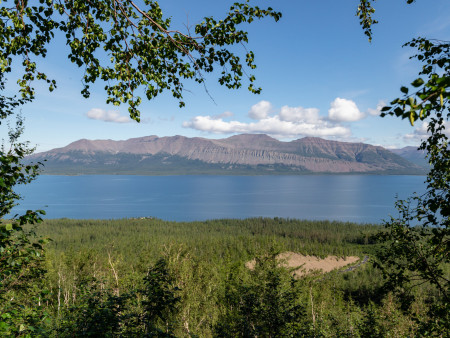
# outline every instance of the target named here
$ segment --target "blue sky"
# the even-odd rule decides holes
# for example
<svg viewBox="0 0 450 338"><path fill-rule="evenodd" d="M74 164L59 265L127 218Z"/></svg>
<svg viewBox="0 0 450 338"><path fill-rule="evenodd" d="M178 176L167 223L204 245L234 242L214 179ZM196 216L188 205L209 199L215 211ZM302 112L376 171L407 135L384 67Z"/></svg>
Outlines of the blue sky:
<svg viewBox="0 0 450 338"><path fill-rule="evenodd" d="M400 94L399 87L414 80L421 66L408 58L415 51L400 47L406 42L417 36L450 40L450 0L418 0L414 5L406 5L406 1L380 0L376 2L376 17L381 22L373 28L374 37L371 44L363 33L355 15L358 0L295 1L291 0L261 1L253 0L260 6L271 6L284 14L278 24L269 19L253 23L248 27L250 34L247 48L255 52L257 68L255 72L257 84L264 89L260 95L251 94L245 88L231 91L217 84L214 76L207 76L206 85L211 98L203 87L190 82L186 83L185 108L180 109L169 93L141 105L141 124L128 120L126 106L114 107L105 103L106 97L101 84L95 86L90 99L85 99L80 95L82 71L66 59L64 44L53 43L48 57L41 62L41 67L58 82L58 89L51 93L37 85L37 100L22 108L26 127L24 138L37 146L38 152L60 147L81 138L119 140L149 135L167 136L180 135L191 137L221 138L240 133L266 133L284 141L310 136L316 136L334 140L363 142L390 147L417 145L425 130L422 124L411 127L408 122L392 118L379 118L377 109ZM234 1L174 0L160 3L164 13L172 17L176 29L188 20L191 25L199 22L205 16L223 14ZM5 134L3 125L0 133Z"/></svg>

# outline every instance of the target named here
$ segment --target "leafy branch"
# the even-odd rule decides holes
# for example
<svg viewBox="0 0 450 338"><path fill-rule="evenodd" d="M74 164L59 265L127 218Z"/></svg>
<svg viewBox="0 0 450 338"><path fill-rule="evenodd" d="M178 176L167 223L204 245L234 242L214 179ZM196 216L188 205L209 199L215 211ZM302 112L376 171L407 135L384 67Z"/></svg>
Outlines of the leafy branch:
<svg viewBox="0 0 450 338"><path fill-rule="evenodd" d="M91 0L87 1L75 0L40 0L38 6L32 6L27 1L15 2L15 7L0 6L0 35L3 39L0 43L0 71L8 74L17 55L22 57L23 75L18 81L23 98L34 99L35 91L32 85L35 80L45 80L51 92L56 86L56 81L49 79L45 73L39 71L37 63L33 59L40 56L45 57L49 46L57 32L62 32L70 49L68 56L71 62L84 69L82 94L85 98L90 96L90 84L100 80L105 81L106 102L116 105L127 103L130 116L135 120L140 121L140 112L138 108L142 101L141 92L150 100L167 90L178 100L180 108L185 105L183 98L184 88L182 80L192 79L199 83L205 83L204 74L212 72L219 66L222 70L217 81L230 89L241 88L244 75L249 83L248 89L255 94L262 90L254 87L255 75L246 75L245 68L255 69L254 53L245 51L245 62L238 53L228 50L231 45L248 43L248 33L239 26L268 16L278 21L282 15L271 8L264 9L249 5L249 1L234 4L222 20L207 17L195 27L195 36L171 28L171 18L165 18L157 1L146 1L144 8L129 0Z"/></svg>

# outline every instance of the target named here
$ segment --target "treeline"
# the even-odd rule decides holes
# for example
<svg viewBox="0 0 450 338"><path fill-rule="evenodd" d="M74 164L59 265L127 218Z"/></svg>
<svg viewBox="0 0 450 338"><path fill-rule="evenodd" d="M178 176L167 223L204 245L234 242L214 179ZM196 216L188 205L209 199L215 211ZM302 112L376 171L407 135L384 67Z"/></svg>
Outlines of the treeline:
<svg viewBox="0 0 450 338"><path fill-rule="evenodd" d="M434 297L434 290L424 288L415 290L420 294L408 313L402 310L400 301L384 287L380 270L374 267L371 260L350 272L335 271L324 275L317 273L296 280L290 270L279 266L275 256L281 252L289 251L322 257L333 255L341 257L372 255L379 246L374 235L380 231L381 226L323 221L305 221L286 219L255 218L242 220L229 219L200 222L169 222L157 219L91 220L58 219L45 221L36 228L38 237L48 237L53 240L46 245L45 259L39 259L41 277L23 281L21 288L10 288L7 296L15 301L0 305L0 333L6 336L52 336L139 337L144 336L175 337L281 337L288 336L327 337L346 336L350 337L413 336L418 332L413 316L425 316L427 305ZM14 316L14 304L20 304L24 316ZM252 271L244 264L256 257L256 266Z"/></svg>

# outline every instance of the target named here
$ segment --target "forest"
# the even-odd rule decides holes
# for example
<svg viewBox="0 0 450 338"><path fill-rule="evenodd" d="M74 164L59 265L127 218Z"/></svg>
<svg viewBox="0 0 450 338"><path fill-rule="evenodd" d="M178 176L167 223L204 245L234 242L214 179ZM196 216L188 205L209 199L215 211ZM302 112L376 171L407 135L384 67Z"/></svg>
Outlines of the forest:
<svg viewBox="0 0 450 338"><path fill-rule="evenodd" d="M25 226L24 231L34 233L41 241L50 238L45 251L35 257L16 285L4 283L2 298L11 300L1 306L2 318L0 329L1 335L70 337L77 336L116 337L122 336L197 337L285 337L289 336L320 337L371 337L390 336L401 337L421 335L430 317L430 306L439 296L439 290L427 284L414 289L408 304L390 288L386 288L381 270L377 265L377 252L384 250L378 235L382 228L378 225L284 219L255 218L251 219L228 219L199 222L170 222L157 219L87 220L56 219L43 221L38 227ZM352 264L354 270L339 269L326 273L312 271L301 277L294 277L292 268L286 268L276 256L283 252L291 252L323 258L331 255L342 258L353 256L370 258L363 264ZM255 265L251 270L246 263L255 259ZM32 273L39 273L39 278L33 278ZM447 277L450 269L446 266Z"/></svg>

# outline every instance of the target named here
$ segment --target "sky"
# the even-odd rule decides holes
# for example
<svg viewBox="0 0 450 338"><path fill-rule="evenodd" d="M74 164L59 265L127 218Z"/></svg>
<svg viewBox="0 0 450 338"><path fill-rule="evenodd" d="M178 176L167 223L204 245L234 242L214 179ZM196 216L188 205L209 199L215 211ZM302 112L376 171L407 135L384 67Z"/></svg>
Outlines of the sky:
<svg viewBox="0 0 450 338"><path fill-rule="evenodd" d="M408 59L415 51L401 46L406 42L419 36L450 41L450 0L418 0L412 6L401 0L379 0L375 3L377 24L373 28L373 39L370 44L355 16L358 0L334 0L308 1L279 0L275 1L251 0L253 4L263 7L270 6L283 13L283 17L277 24L271 19L263 19L248 26L249 42L246 48L254 52L257 68L253 73L256 77L256 85L263 89L259 96L248 92L245 85L240 90L231 90L217 84L217 77L206 75L206 88L191 81L185 84L185 108L179 108L176 100L168 93L140 105L142 123L131 121L127 115L127 106L116 107L105 103L106 97L102 83L95 85L89 100L80 95L82 72L66 58L67 47L57 39L50 47L48 56L39 63L43 70L58 82L58 88L51 93L41 85L36 84L37 100L21 108L25 123L24 140L29 140L40 152L60 147L82 138L122 140L149 135L166 136L183 135L189 137L223 138L242 133L265 133L284 142L310 136L349 142L362 142L392 148L417 145L426 132L426 126L421 122L412 127L408 121L392 117L380 118L379 108L401 94L399 88L415 79L421 67L417 61ZM164 15L171 16L175 28L183 28L184 24L195 25L205 16L223 16L234 1L173 0L160 2ZM0 129L1 137L7 136L4 124ZM8 90L14 91L14 81L8 84Z"/></svg>

